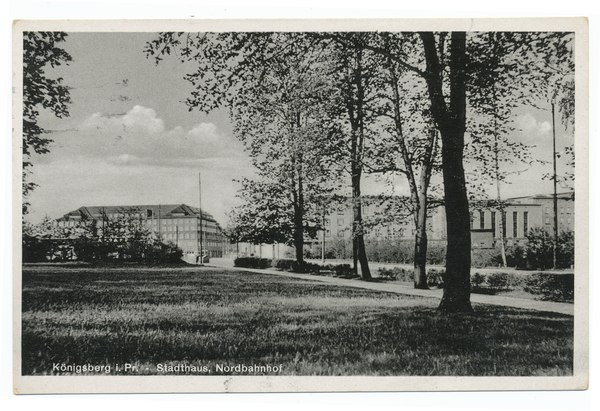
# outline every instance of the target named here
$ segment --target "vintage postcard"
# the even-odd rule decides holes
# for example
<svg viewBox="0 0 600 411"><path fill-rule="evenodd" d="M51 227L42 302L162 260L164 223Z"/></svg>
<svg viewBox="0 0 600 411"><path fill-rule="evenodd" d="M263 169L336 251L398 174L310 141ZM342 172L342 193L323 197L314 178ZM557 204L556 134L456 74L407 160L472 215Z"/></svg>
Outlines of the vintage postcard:
<svg viewBox="0 0 600 411"><path fill-rule="evenodd" d="M15 21L13 27L14 266L13 270L14 392L20 394L67 393L316 392L518 390L586 390L588 385L588 21L583 18L514 19Z"/></svg>

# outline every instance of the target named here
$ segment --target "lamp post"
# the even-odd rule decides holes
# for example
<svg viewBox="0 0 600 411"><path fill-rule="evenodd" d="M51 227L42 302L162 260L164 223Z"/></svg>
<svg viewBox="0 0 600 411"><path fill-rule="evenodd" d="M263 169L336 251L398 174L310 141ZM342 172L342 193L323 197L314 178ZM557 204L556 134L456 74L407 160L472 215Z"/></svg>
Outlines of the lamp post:
<svg viewBox="0 0 600 411"><path fill-rule="evenodd" d="M553 140L553 197L554 219L554 230L553 253L553 268L556 269L557 265L557 254L558 232L558 218L557 195L557 167L556 144L555 115L555 106L554 102L551 103L552 111L552 118Z"/></svg>
<svg viewBox="0 0 600 411"><path fill-rule="evenodd" d="M199 233L198 250L200 261L200 265L203 265L203 234L202 230L203 226L202 221L202 216L201 189L201 175L199 172Z"/></svg>

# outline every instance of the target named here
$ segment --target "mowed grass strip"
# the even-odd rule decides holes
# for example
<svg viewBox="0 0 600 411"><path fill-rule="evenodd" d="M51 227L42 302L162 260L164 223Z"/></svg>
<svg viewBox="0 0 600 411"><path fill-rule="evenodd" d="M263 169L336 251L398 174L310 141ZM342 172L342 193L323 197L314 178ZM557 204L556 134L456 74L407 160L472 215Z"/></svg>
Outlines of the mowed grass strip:
<svg viewBox="0 0 600 411"><path fill-rule="evenodd" d="M169 269L25 267L23 271L22 375L66 374L52 370L55 364L73 364L112 365L110 374L116 374L115 364L135 364L137 371L130 374L164 374L159 364L205 367L200 375L237 374L233 371L219 371L217 365L283 365L276 375L403 375L518 376L573 375L573 317L563 315L476 304L474 315L443 315L436 312L438 300L329 285L310 281L260 274L211 269ZM179 374L199 374L188 369L173 371ZM274 374L254 371L241 374Z"/></svg>

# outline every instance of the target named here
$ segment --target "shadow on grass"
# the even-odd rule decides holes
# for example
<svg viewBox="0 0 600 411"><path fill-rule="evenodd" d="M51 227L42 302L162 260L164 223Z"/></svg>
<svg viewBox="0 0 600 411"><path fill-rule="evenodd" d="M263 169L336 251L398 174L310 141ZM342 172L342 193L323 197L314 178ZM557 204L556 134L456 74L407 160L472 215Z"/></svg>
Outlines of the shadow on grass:
<svg viewBox="0 0 600 411"><path fill-rule="evenodd" d="M193 364L206 367L206 375L222 373L218 365L282 364L282 375L573 375L573 317L491 306L475 305L475 315L444 315L436 312L436 300L328 285L304 280L258 274L201 269L197 271L170 269L159 270L91 269L46 272L43 268L23 271L23 312L22 365L23 375L64 374L55 370L55 364L112 364L111 374L117 374L114 364L133 363L147 374L161 374L158 364Z"/></svg>

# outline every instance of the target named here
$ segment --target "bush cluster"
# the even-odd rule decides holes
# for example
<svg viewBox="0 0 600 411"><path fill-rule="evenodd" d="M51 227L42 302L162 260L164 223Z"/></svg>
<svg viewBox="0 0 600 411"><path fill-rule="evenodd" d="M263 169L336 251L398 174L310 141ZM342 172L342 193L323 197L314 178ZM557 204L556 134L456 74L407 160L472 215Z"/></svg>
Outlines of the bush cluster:
<svg viewBox="0 0 600 411"><path fill-rule="evenodd" d="M414 240L392 240L380 241L372 239L366 239L365 246L368 260L373 262L404 264L412 264L414 260ZM348 239L333 239L326 243L325 258L330 259L338 259L343 260L352 258L352 241ZM445 264L445 256L446 250L444 242L439 242L431 241L428 246L427 259L427 264L434 265L441 265ZM317 259L321 258L321 249L312 250L306 249L303 256L308 259Z"/></svg>
<svg viewBox="0 0 600 411"><path fill-rule="evenodd" d="M237 267L249 268L264 269L272 266L272 260L270 259L255 257L239 257L234 260L234 266Z"/></svg>
<svg viewBox="0 0 600 411"><path fill-rule="evenodd" d="M24 263L59 262L75 260L85 262L135 262L145 264L157 264L176 263L180 262L184 252L174 244L148 239L142 239L126 242L120 241L102 242L95 239L86 238L64 239L49 239L33 237L25 234L23 238L22 257Z"/></svg>
<svg viewBox="0 0 600 411"><path fill-rule="evenodd" d="M527 236L528 241L525 247L516 247L510 250L512 263L515 267L530 269L548 269L553 267L553 253L554 239L552 235L545 230L539 228L535 228L530 230ZM568 268L574 265L574 232L561 232L558 238L557 249L557 259L556 264L557 268Z"/></svg>
<svg viewBox="0 0 600 411"><path fill-rule="evenodd" d="M59 227L54 220L47 217L41 223L34 225L24 222L22 239L23 243L22 254L23 262L38 262L74 260L93 263L100 262L104 263L121 262L133 262L147 264L156 264L180 262L183 252L175 244L163 242L161 238L154 235L148 227L147 219L139 209L122 210L117 216L103 215L101 220L93 219L78 220L75 225L67 227Z"/></svg>
<svg viewBox="0 0 600 411"><path fill-rule="evenodd" d="M390 281L394 281L409 282L413 281L414 271L411 269L407 269L398 267L394 267L390 269L384 268L378 268L378 277ZM443 277L446 271L442 269L432 269L427 270L427 281L429 287L434 287L443 288L444 281Z"/></svg>
<svg viewBox="0 0 600 411"><path fill-rule="evenodd" d="M272 267L284 271L288 271L302 273L316 274L317 275L330 273L337 277L350 278L355 277L352 268L349 264L332 264L322 265L314 263L305 262L300 265L296 260L290 259L277 259L273 260L254 257L239 257L234 260L234 266L246 268L257 268L262 269Z"/></svg>
<svg viewBox="0 0 600 411"><path fill-rule="evenodd" d="M525 246L516 245L506 248L507 265L511 267L534 270L551 268L553 264L553 238L548 232L540 228L535 228L530 230L527 236L528 242ZM367 239L365 244L368 260L374 262L398 264L412 264L414 260L414 240L400 240L382 241ZM557 252L557 268L570 268L574 263L574 232L562 232L559 237ZM493 267L498 267L502 265L501 251L497 248L492 249L472 249L472 267L476 268ZM325 257L329 259L352 259L352 244L350 239L334 239L326 244ZM427 259L427 265L445 265L446 246L444 242L430 242L428 246ZM304 258L321 258L321 251L306 249Z"/></svg>
<svg viewBox="0 0 600 411"><path fill-rule="evenodd" d="M574 297L574 274L568 274L536 273L528 276L524 290L532 294L540 296L542 300L557 301L573 301Z"/></svg>
<svg viewBox="0 0 600 411"><path fill-rule="evenodd" d="M574 274L534 273L527 275L503 272L496 272L487 274L483 274L476 272L471 277L472 292L486 294L495 294L499 292L521 290L540 297L543 300L559 302L573 301L574 293Z"/></svg>
<svg viewBox="0 0 600 411"><path fill-rule="evenodd" d="M529 275L499 271L490 273L483 273L475 272L471 277L472 292L482 294L495 294L501 292L521 290L540 297L543 300L562 302L573 301L574 293L574 274L533 273ZM389 281L413 282L413 270L399 267L392 268L379 268L378 273L379 278ZM445 270L432 268L427 271L427 281L429 287L444 288Z"/></svg>

